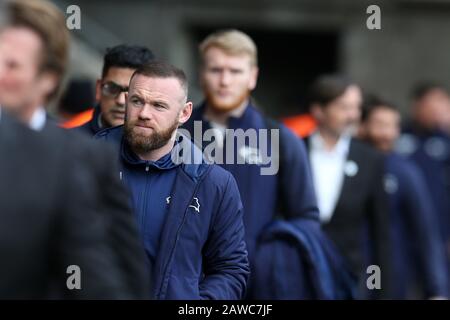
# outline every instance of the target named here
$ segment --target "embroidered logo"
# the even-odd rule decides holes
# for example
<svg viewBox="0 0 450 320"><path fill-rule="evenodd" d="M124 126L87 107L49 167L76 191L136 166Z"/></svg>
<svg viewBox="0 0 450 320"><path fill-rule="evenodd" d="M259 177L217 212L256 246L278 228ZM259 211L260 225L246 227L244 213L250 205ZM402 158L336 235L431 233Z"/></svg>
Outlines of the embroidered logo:
<svg viewBox="0 0 450 320"><path fill-rule="evenodd" d="M258 149L250 147L251 146L244 145L243 147L239 149L239 154L242 159L244 159L245 163L250 164L255 164L260 165L264 163L264 162L260 153Z"/></svg>
<svg viewBox="0 0 450 320"><path fill-rule="evenodd" d="M189 207L192 207L198 214L200 211L200 205L199 201L197 197L194 197L193 200L194 200L194 204L189 205Z"/></svg>

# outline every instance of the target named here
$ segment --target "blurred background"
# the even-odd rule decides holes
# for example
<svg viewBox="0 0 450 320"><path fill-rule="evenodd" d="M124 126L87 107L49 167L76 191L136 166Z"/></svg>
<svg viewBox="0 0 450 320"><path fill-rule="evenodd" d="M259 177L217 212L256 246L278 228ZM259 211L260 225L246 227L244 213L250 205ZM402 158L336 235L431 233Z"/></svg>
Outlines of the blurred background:
<svg viewBox="0 0 450 320"><path fill-rule="evenodd" d="M154 51L158 58L166 60L184 69L191 81L191 99L197 104L201 99L197 71L198 63L197 46L207 33L220 28L237 28L249 34L255 41L259 50L260 79L254 96L259 104L270 116L283 117L298 113L302 109L305 90L313 78L322 73L338 71L345 73L361 84L364 89L380 94L399 106L403 114L407 115L410 88L419 81L433 81L450 84L450 42L445 35L450 29L450 0L380 0L375 2L360 0L130 0L100 0L96 1L80 0L74 2L53 0L65 12L68 5L75 4L81 8L81 30L73 30L72 62L69 79L87 79L93 81L99 76L105 48L121 43L146 45ZM365 11L371 3L381 7L381 30L369 30L365 24L369 16Z"/></svg>

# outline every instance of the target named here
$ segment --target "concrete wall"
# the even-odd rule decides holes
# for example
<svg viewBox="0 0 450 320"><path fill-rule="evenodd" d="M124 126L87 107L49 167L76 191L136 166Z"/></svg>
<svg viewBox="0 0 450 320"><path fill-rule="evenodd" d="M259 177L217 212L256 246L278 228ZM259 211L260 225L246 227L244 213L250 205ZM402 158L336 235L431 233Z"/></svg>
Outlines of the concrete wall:
<svg viewBox="0 0 450 320"><path fill-rule="evenodd" d="M307 32L311 34L322 32L334 32L337 36L337 49L329 53L337 62L336 69L348 74L357 80L369 91L381 94L399 105L403 110L407 109L409 88L417 81L427 79L450 83L450 27L450 1L377 1L382 11L382 30L368 30L366 26L367 15L365 10L372 1L333 1L329 0L313 1L308 0L260 1L173 0L133 1L95 1L77 0L83 16L87 16L114 35L111 39L128 43L140 43L148 46L160 57L184 68L191 80L191 96L195 102L202 98L197 83L197 65L196 48L198 41L195 31L199 28L236 27L271 32ZM285 114L284 106L276 92L280 88L267 88L260 82L260 90L254 94L267 103L267 110L274 115ZM111 46L117 44L99 39L97 47ZM305 50L301 43L292 42L292 50ZM83 19L81 33L94 33L93 29L83 26ZM292 79L288 78L285 85L293 87ZM281 66L288 74L290 66Z"/></svg>

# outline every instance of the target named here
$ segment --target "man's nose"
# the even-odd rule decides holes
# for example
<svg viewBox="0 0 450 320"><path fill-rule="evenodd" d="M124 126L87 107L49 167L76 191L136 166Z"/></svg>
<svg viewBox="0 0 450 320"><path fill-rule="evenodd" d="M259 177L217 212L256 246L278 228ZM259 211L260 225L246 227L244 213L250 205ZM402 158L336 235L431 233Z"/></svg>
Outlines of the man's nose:
<svg viewBox="0 0 450 320"><path fill-rule="evenodd" d="M138 117L139 115L139 119L142 120L147 121L152 119L153 117L151 109L149 106L144 106L140 111Z"/></svg>
<svg viewBox="0 0 450 320"><path fill-rule="evenodd" d="M125 106L126 101L125 96L125 92L121 92L116 98L115 101L117 105L121 106Z"/></svg>
<svg viewBox="0 0 450 320"><path fill-rule="evenodd" d="M224 71L221 73L220 82L223 85L229 85L231 80L231 76L230 72L226 71Z"/></svg>

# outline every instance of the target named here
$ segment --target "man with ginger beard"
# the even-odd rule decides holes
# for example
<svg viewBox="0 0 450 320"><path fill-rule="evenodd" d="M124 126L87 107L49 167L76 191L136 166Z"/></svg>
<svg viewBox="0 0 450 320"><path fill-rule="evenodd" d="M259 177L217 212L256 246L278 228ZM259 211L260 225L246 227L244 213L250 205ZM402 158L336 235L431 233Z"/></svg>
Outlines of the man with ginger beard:
<svg viewBox="0 0 450 320"><path fill-rule="evenodd" d="M233 174L239 187L244 208L244 222L246 233L246 238L252 270L248 299L333 299L337 296L324 294L321 285L314 286L325 279L330 279L329 274L319 273L312 275L306 271L327 265L326 261L314 258L303 260L315 250L301 240L307 238L316 246L311 246L323 254L322 250L334 255L334 250L320 229L316 199L304 143L290 132L286 127L268 118L256 107L250 96L257 83L258 72L257 49L255 44L249 36L239 30L222 30L209 35L200 45L201 64L200 77L205 99L203 103L194 110L190 120L185 126L197 144L203 148L206 153L210 145L196 139L212 132L214 137L213 143L217 152L206 156ZM228 136L231 128L235 134L243 130L249 132L256 130L257 147L247 140L242 146L235 143L236 136ZM258 133L268 131L267 141ZM263 163L264 154L270 157L269 163ZM229 163L230 155L234 162ZM337 264L331 267L339 268ZM270 289L266 283L271 283ZM289 255L293 259L286 259Z"/></svg>
<svg viewBox="0 0 450 320"><path fill-rule="evenodd" d="M100 131L95 138L112 142L117 146L122 168L119 174L130 191L132 204L144 243L147 259L148 272L151 276L152 297L156 299L183 299L187 300L206 299L240 299L244 296L249 270L242 218L242 206L238 190L232 175L219 167L202 161L194 163L176 161L175 155L182 149L201 157L201 152L186 138L177 135L177 127L188 121L192 111L192 103L187 100L187 79L182 70L163 62L152 62L137 69L131 78L129 91L127 96L125 125Z"/></svg>

